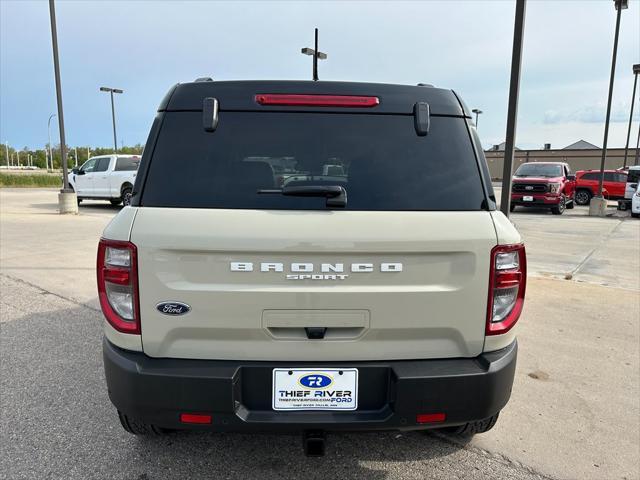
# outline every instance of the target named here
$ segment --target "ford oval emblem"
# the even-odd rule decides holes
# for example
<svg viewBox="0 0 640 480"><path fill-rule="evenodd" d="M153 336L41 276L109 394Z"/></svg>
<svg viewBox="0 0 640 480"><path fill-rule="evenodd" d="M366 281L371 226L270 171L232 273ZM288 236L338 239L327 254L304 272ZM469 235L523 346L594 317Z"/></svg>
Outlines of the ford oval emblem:
<svg viewBox="0 0 640 480"><path fill-rule="evenodd" d="M323 389L328 387L333 383L333 379L326 375L317 373L313 373L302 376L299 380L300 385L304 387L315 389Z"/></svg>
<svg viewBox="0 0 640 480"><path fill-rule="evenodd" d="M190 306L184 303L180 302L161 302L156 305L157 310L162 314L174 316L183 315L187 313L191 310Z"/></svg>

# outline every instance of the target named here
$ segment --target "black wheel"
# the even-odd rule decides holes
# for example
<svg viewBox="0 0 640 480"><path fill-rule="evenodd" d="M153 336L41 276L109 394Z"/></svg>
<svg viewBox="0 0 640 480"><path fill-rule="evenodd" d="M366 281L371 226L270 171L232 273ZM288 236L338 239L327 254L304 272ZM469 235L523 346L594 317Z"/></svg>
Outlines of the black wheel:
<svg viewBox="0 0 640 480"><path fill-rule="evenodd" d="M153 425L147 424L141 421L134 418L128 416L119 411L118 412L119 419L123 428L129 433L136 435L151 435L155 436L167 434L167 430L161 428Z"/></svg>
<svg viewBox="0 0 640 480"><path fill-rule="evenodd" d="M132 191L132 187L125 187L122 189L122 193L121 197L123 206L129 206L131 202Z"/></svg>
<svg viewBox="0 0 640 480"><path fill-rule="evenodd" d="M115 205L119 205L122 201L121 199L114 199L110 200L110 203L115 206Z"/></svg>
<svg viewBox="0 0 640 480"><path fill-rule="evenodd" d="M470 437L476 434L484 433L492 429L495 425L499 416L499 412L494 415L485 419L467 423L466 424L454 427L448 427L441 430L445 433L462 437Z"/></svg>
<svg viewBox="0 0 640 480"><path fill-rule="evenodd" d="M581 189L576 192L575 197L575 202L579 205L587 205L589 204L592 197L591 191L583 189Z"/></svg>
<svg viewBox="0 0 640 480"><path fill-rule="evenodd" d="M514 211L516 207L514 204L510 204L510 212L514 212Z"/></svg>
<svg viewBox="0 0 640 480"><path fill-rule="evenodd" d="M567 201L566 206L567 209L573 209L575 206L575 199L571 199Z"/></svg>
<svg viewBox="0 0 640 480"><path fill-rule="evenodd" d="M82 198L81 197L77 197L77 204L80 205L82 201Z"/></svg>
<svg viewBox="0 0 640 480"><path fill-rule="evenodd" d="M560 199L560 202L555 206L551 208L551 212L555 215L560 215L565 211L566 207L566 199L564 195L562 195Z"/></svg>
<svg viewBox="0 0 640 480"><path fill-rule="evenodd" d="M640 213L633 213L632 211L631 216L634 218L640 218Z"/></svg>

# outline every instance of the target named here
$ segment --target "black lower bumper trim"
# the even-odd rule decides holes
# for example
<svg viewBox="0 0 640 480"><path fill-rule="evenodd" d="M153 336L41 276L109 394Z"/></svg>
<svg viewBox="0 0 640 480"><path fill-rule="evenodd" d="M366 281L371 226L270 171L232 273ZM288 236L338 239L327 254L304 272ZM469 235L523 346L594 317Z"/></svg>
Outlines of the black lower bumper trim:
<svg viewBox="0 0 640 480"><path fill-rule="evenodd" d="M515 371L517 352L516 342L501 350L482 354L475 358L431 360L358 362L250 362L151 358L142 353L120 349L105 339L103 343L104 362L109 395L118 410L143 422L167 428L210 429L224 431L284 431L297 432L307 430L395 430L428 428L461 424L490 417L502 409L509 399ZM272 368L357 368L359 373L358 388L358 409L350 412L282 412L271 409L272 381ZM180 413L210 414L213 420L211 425L180 424ZM424 425L416 423L416 415L445 412L446 420L441 423Z"/></svg>

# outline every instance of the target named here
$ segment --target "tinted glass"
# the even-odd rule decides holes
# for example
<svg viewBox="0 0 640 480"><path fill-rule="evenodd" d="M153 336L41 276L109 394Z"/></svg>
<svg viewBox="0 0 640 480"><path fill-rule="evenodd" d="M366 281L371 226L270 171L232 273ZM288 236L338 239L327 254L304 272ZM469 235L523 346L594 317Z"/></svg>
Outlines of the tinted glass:
<svg viewBox="0 0 640 480"><path fill-rule="evenodd" d="M96 166L93 171L96 172L102 172L107 171L107 170L109 166L110 160L109 156L105 158L99 158L97 162Z"/></svg>
<svg viewBox="0 0 640 480"><path fill-rule="evenodd" d="M534 177L538 176L543 177L557 177L563 175L563 167L560 165L554 165L531 163L525 163L520 166L514 175L519 176L527 177L525 176Z"/></svg>
<svg viewBox="0 0 640 480"><path fill-rule="evenodd" d="M613 182L613 181L617 181L617 175L611 172L605 172L604 175L604 181Z"/></svg>
<svg viewBox="0 0 640 480"><path fill-rule="evenodd" d="M339 185L347 189L347 210L480 210L484 199L479 171L463 118L432 116L430 133L422 138L416 135L413 116L349 114L223 112L215 133L204 132L201 112L172 112L166 114L150 164L140 203L146 206L265 209L326 209L326 198L259 194L260 189L277 189L284 186Z"/></svg>
<svg viewBox="0 0 640 480"><path fill-rule="evenodd" d="M587 173L582 176L583 181L584 180L588 180L592 181L600 179L599 178L599 174L597 173Z"/></svg>
<svg viewBox="0 0 640 480"><path fill-rule="evenodd" d="M627 182L630 183L638 183L640 179L640 169L629 169L627 177Z"/></svg>
<svg viewBox="0 0 640 480"><path fill-rule="evenodd" d="M118 157L116 162L115 171L137 171L140 163L140 157Z"/></svg>

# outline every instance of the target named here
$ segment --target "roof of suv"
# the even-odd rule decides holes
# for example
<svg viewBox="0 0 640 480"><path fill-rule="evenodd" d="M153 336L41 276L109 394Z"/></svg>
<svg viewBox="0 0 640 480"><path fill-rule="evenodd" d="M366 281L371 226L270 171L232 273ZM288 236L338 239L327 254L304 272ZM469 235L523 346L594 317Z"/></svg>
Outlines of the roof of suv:
<svg viewBox="0 0 640 480"><path fill-rule="evenodd" d="M426 86L417 86L348 82L301 81L198 81L176 85L166 94L157 111L201 111L205 97L215 97L219 103L221 111L278 111L339 112L343 113L347 110L352 113L390 113L411 115L416 101L429 103L431 115L472 117L470 111L452 90L443 89ZM266 106L258 104L255 99L256 94L285 94L352 95L375 96L379 98L379 104L374 107L361 108L357 107L313 107L309 106L301 107Z"/></svg>

